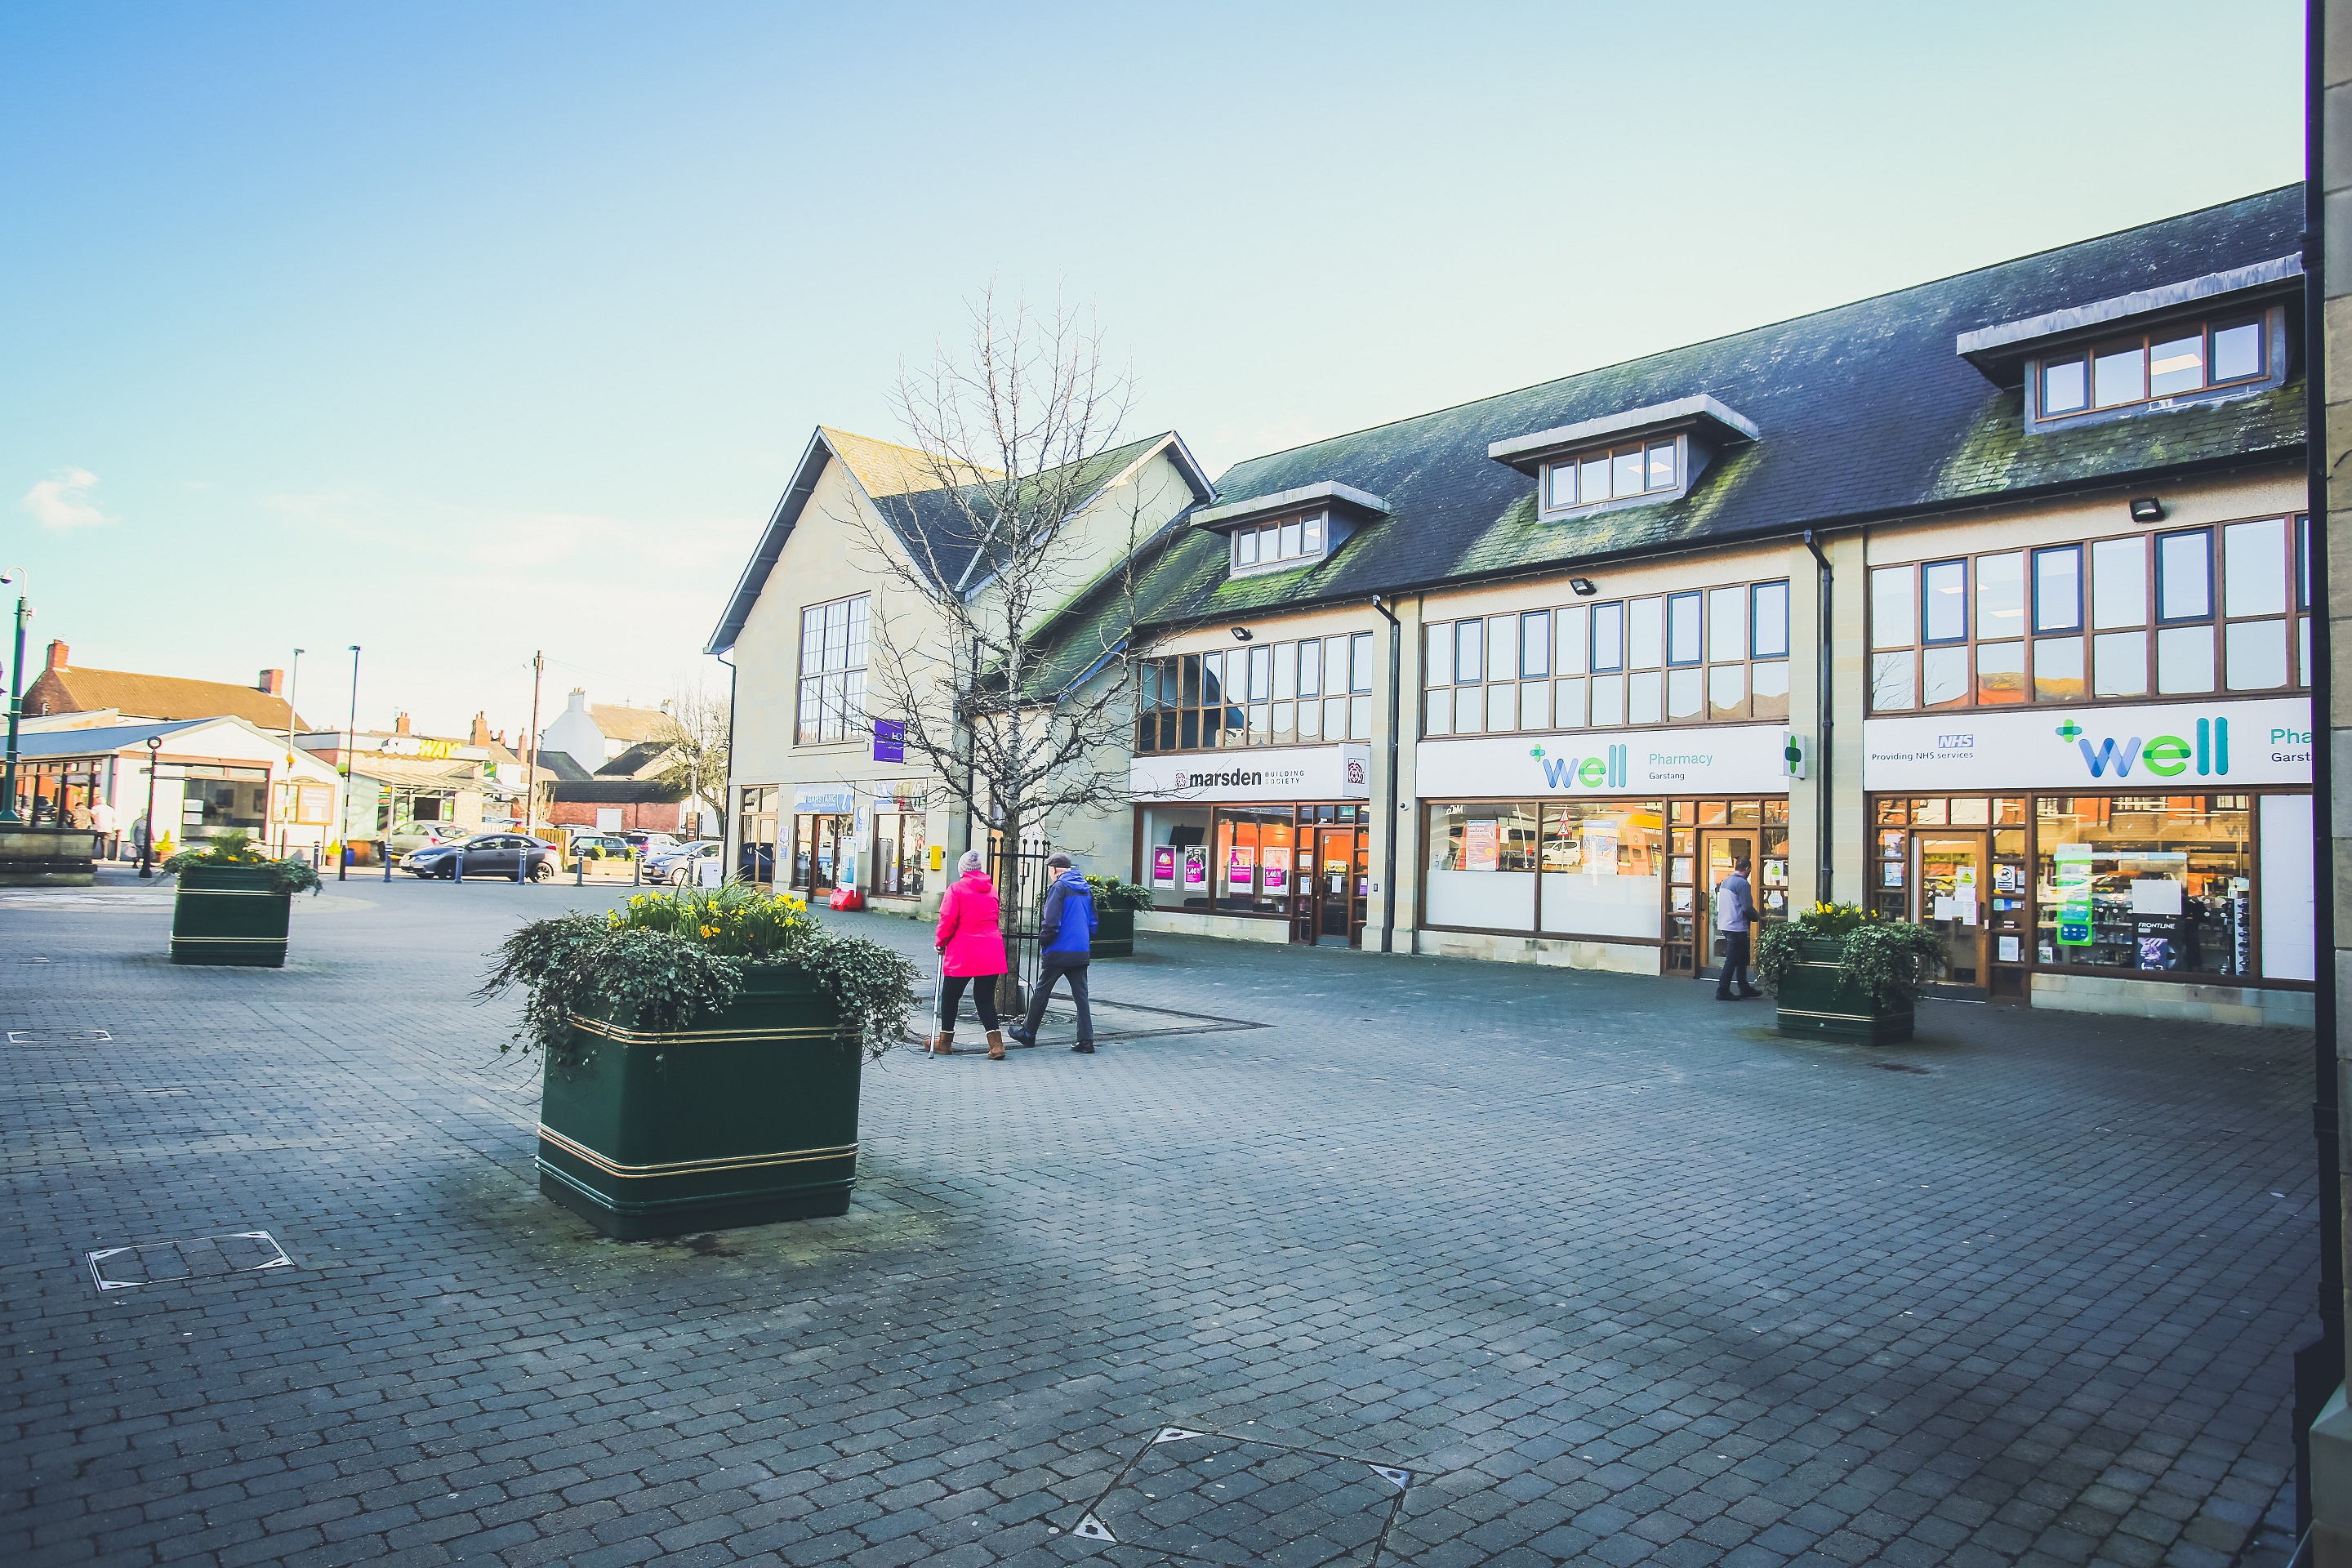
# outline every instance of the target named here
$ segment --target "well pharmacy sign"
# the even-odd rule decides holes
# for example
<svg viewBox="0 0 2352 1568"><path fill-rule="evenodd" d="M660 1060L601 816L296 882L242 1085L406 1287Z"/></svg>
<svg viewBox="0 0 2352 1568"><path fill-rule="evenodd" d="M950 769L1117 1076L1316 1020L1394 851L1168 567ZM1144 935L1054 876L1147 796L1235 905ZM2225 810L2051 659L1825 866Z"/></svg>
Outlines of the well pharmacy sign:
<svg viewBox="0 0 2352 1568"><path fill-rule="evenodd" d="M2305 698L2242 701L2063 709L2036 708L1953 715L1870 719L1864 726L1864 788L1944 793L1956 790L2146 788L2186 789L2310 783L2312 752L2310 703Z"/></svg>
<svg viewBox="0 0 2352 1568"><path fill-rule="evenodd" d="M1719 727L1532 734L1423 741L1416 749L1415 793L1424 800L1533 798L1556 795L1664 796L1716 794L1785 794L1789 789L1789 731L1778 725L1727 725Z"/></svg>

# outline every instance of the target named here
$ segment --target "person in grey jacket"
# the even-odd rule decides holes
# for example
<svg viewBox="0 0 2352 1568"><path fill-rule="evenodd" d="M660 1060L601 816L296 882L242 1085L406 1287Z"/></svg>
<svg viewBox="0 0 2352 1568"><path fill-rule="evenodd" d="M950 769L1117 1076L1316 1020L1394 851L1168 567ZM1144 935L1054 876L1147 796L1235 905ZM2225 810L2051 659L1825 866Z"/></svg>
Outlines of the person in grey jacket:
<svg viewBox="0 0 2352 1568"><path fill-rule="evenodd" d="M1080 1054L1095 1054L1087 983L1091 938L1099 924L1090 888L1067 854L1058 852L1048 858L1047 868L1055 874L1043 906L1040 923L1041 967L1024 1024L1006 1032L1023 1046L1034 1046L1048 999L1057 981L1066 978L1076 1007L1077 1040L1072 1050Z"/></svg>
<svg viewBox="0 0 2352 1568"><path fill-rule="evenodd" d="M1725 952L1717 994L1718 1000L1748 1000L1763 994L1750 984L1748 975L1752 928L1759 918L1748 876L1748 861L1735 859L1731 872L1717 886L1713 923L1723 939Z"/></svg>

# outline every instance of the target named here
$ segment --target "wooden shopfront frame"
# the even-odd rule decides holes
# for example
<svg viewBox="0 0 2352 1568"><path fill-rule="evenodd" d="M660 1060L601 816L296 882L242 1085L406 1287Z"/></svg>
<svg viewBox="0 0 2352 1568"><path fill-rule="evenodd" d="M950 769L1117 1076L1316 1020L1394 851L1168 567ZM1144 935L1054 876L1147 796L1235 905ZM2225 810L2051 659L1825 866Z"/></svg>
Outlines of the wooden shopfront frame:
<svg viewBox="0 0 2352 1568"><path fill-rule="evenodd" d="M1661 974L1711 979L1719 968L1720 953L1712 919L1715 860L1726 868L1745 842L1759 910L1768 919L1786 918L1789 902L1789 795L1770 794L1643 800L1619 796L1422 802L1418 836L1423 874L1417 879L1416 918L1422 929L1521 939L1596 942L1659 949ZM1633 829L1656 835L1646 858L1656 862L1656 934L1545 928L1545 882L1566 870L1567 835L1554 832L1553 824L1609 816L1606 810L1571 815L1573 806L1618 807L1616 816ZM1526 927L1433 920L1431 915L1436 814L1460 811L1473 816L1481 808L1518 813L1534 822L1530 919ZM1576 854L1589 853L1590 835L1579 831ZM1510 850L1498 841L1497 860L1509 858ZM1471 864L1458 868L1481 872L1488 868Z"/></svg>
<svg viewBox="0 0 2352 1568"><path fill-rule="evenodd" d="M1347 800L1268 803L1164 801L1138 804L1133 819L1132 879L1153 890L1155 912L1286 922L1292 942L1361 947L1370 895L1372 813L1369 802ZM1164 894L1187 899L1190 865L1183 851L1195 846L1147 843L1147 818L1154 814L1201 814L1205 819L1198 843L1207 878L1200 904L1160 902ZM1252 889L1245 903L1235 892L1236 853L1247 851ZM1155 860L1155 852L1171 850L1172 886L1160 879L1170 873ZM1329 862L1343 858L1349 868L1337 871ZM1269 840L1268 828L1284 828L1284 836Z"/></svg>
<svg viewBox="0 0 2352 1568"><path fill-rule="evenodd" d="M2313 981L2266 976L2263 922L2263 799L2313 796L2307 785L2216 789L2031 790L1924 795L1914 792L1874 792L1865 796L1867 843L1865 906L1884 919L1918 919L1950 934L1954 919L1937 920L1931 896L1953 898L1959 892L1927 877L1931 846L1982 839L1981 911L1976 925L1977 976L1971 983L1951 972L1929 991L1963 999L2023 1004L2031 999L2034 973L2310 991ZM2212 963L2200 931L2198 967L2153 968L2065 962L2066 947L2049 943L2052 957L2043 958L2043 914L2055 912L2042 869L2063 830L2044 825L2074 821L2071 816L2043 816L2042 802L2107 802L2111 818L2118 802L2180 801L2203 800L2202 813L2242 809L2245 814L2244 861L2248 873L2244 909L2223 911L2222 930L2245 932L2242 968L2233 950L2230 968ZM2203 907L2233 895L2200 893ZM2007 958L2003 937L2015 939L2015 959ZM2242 800L2242 808L2211 804ZM2149 917L2159 930L2166 915Z"/></svg>

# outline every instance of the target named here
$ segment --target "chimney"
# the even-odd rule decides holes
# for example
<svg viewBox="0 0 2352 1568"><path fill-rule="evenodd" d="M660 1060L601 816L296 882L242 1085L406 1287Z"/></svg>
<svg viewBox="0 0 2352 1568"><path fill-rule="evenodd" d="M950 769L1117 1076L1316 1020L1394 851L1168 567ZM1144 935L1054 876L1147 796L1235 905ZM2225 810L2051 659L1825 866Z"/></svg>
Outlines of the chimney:
<svg viewBox="0 0 2352 1568"><path fill-rule="evenodd" d="M404 711L396 714L395 733L404 736L408 735L412 732L410 716Z"/></svg>
<svg viewBox="0 0 2352 1568"><path fill-rule="evenodd" d="M51 670L68 668L68 646L60 640L52 640L48 646L47 668Z"/></svg>
<svg viewBox="0 0 2352 1568"><path fill-rule="evenodd" d="M585 689L576 687L568 694L567 706L567 712L585 712Z"/></svg>
<svg viewBox="0 0 2352 1568"><path fill-rule="evenodd" d="M498 740L487 724L486 712L478 711L473 718L468 744L478 747L487 747Z"/></svg>
<svg viewBox="0 0 2352 1568"><path fill-rule="evenodd" d="M282 669L268 668L260 671L256 685L259 691L274 696L283 695L284 673Z"/></svg>

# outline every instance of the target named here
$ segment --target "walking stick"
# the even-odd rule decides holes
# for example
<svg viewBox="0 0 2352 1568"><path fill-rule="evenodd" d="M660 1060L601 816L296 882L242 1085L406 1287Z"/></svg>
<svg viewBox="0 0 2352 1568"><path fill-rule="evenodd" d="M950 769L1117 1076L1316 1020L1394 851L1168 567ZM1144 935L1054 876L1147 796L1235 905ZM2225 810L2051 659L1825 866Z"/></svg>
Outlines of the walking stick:
<svg viewBox="0 0 2352 1568"><path fill-rule="evenodd" d="M933 1027L923 1042L927 1059L933 1056L932 1043L943 1030L940 1016L940 1001L943 992L944 955L942 951L936 964L933 1005L930 1015Z"/></svg>

